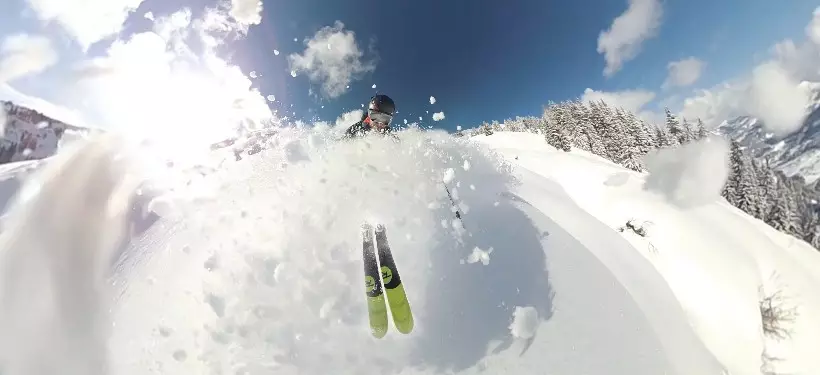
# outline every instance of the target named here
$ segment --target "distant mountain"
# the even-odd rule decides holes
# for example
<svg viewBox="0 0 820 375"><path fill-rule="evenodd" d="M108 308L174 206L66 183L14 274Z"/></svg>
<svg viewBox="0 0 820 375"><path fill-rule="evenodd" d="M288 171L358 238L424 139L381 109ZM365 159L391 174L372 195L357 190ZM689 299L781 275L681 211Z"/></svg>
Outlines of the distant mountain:
<svg viewBox="0 0 820 375"><path fill-rule="evenodd" d="M812 106L802 128L796 132L781 138L776 137L771 133L767 132L762 121L754 117L746 116L741 116L725 122L718 127L718 132L738 142L751 151L753 155L768 159L772 166L789 176L800 175L809 183L817 187L820 180L820 84L806 82L805 84L812 88L814 94Z"/></svg>
<svg viewBox="0 0 820 375"><path fill-rule="evenodd" d="M68 138L73 138L68 133L73 135L87 133L87 129L67 124L61 121L49 117L35 110L7 101L0 101L3 111L0 115L0 122L3 126L2 138L0 138L0 164L19 161L43 159L54 155L63 141Z"/></svg>

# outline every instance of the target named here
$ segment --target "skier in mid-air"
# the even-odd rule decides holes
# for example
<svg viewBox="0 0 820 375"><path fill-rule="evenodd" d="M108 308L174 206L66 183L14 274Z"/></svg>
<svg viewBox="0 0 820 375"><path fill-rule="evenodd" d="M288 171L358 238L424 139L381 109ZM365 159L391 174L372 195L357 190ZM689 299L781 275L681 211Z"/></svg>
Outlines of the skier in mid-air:
<svg viewBox="0 0 820 375"><path fill-rule="evenodd" d="M345 137L352 138L365 135L369 132L373 130L383 134L391 133L393 130L390 125L395 113L395 102L388 96L383 94L379 94L372 97L369 102L367 110L363 115L362 119L348 128L345 133Z"/></svg>

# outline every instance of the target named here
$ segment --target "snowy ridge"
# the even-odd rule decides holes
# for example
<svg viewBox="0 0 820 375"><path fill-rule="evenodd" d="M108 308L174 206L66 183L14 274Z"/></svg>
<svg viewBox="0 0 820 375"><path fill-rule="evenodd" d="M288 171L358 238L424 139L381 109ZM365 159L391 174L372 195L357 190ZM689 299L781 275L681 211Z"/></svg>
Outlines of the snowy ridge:
<svg viewBox="0 0 820 375"><path fill-rule="evenodd" d="M537 134L504 132L457 139L439 131L401 131L399 143L376 137L340 143L323 130L284 129L272 137L270 147L239 161L217 153L208 172L166 201L161 219L133 241L117 261L110 282L85 278L86 284L60 283L66 276L48 263L85 248L103 256L113 246L92 234L111 233L110 225L124 220L127 211L113 208L108 220L97 220L108 197L120 188L112 158L101 157L108 148L95 142L64 155L66 162L53 164L42 185L9 219L15 224L3 232L0 265L36 270L45 276L17 279L4 272L3 285L54 280L40 305L0 287L0 303L30 318L20 324L15 336L0 335L0 349L18 345L12 356L0 357L4 375L28 373L49 358L48 364L68 374L218 373L345 374L527 373L592 374L760 374L762 368L797 374L820 373L820 359L811 351L820 346L820 299L815 292L820 284L820 255L807 244L780 233L723 202L716 191L688 195L686 209L668 195L692 191L679 185L699 169L678 163L649 163L654 174L676 182L671 190L647 187L645 173L630 171L585 151L556 151ZM418 324L412 335L402 336L392 330L380 342L370 337L367 327L358 225L365 220L384 222ZM799 308L799 318L785 325L793 334L779 342L765 335L759 305L761 293L783 290L787 304ZM54 203L54 197L64 197L49 215L74 219L40 226L26 209ZM101 276L109 268L96 257L84 256L66 271ZM90 212L66 198L90 192L98 210ZM447 184L464 216L463 227L456 219L442 184ZM60 316L76 317L83 324L78 332L67 330ZM9 238L24 241L27 252L9 252ZM66 303L60 296L81 296L94 304ZM618 231L631 219L648 229ZM100 330L111 327L106 356ZM47 336L40 330L42 320L57 328ZM89 345L64 345L72 336ZM86 174L91 167L112 173ZM764 363L763 353L781 360Z"/></svg>
<svg viewBox="0 0 820 375"><path fill-rule="evenodd" d="M10 102L0 101L2 105L0 116L0 123L3 127L3 136L0 140L0 164L11 162L42 159L54 155L63 142L63 137L68 133L67 140L73 140L83 136L86 131L80 128L72 126L46 116L39 112Z"/></svg>
<svg viewBox="0 0 820 375"><path fill-rule="evenodd" d="M746 147L756 156L768 159L774 167L782 171L788 176L802 175L807 183L814 183L820 176L820 89L817 83L802 82L804 86L809 87L813 93L812 106L807 109L808 115L804 121L803 126L797 131L785 137L777 137L766 131L764 123L756 118L748 116L741 116L725 122L718 127L717 131L730 138L739 142Z"/></svg>

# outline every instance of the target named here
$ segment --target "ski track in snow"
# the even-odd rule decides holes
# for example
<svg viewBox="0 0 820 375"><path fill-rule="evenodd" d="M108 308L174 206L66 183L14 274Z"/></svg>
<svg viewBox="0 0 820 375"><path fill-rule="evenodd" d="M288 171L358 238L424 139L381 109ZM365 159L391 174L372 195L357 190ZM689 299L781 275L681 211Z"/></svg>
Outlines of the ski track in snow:
<svg viewBox="0 0 820 375"><path fill-rule="evenodd" d="M642 177L583 152L557 153L537 135L502 133L462 140L438 131L401 131L401 142L375 137L338 144L332 131L282 130L266 150L235 163L215 158L207 172L153 203L164 216L154 223L119 207L108 220L101 220L84 206L72 203L78 195L99 209L121 188L112 173L91 177L87 168L111 170L99 143L59 153L73 173L60 173L59 162L43 163L50 172L36 193L10 214L2 236L2 267L33 272L5 272L0 280L1 323L16 330L16 337L0 336L0 372L5 375L49 373L49 365L66 374L432 374L436 373L681 374L754 374L764 345L787 358L782 367L803 375L820 368L806 348L818 347L818 321L805 318L792 344L773 345L760 338L756 288L766 273L777 269L797 291L816 290L820 275L799 267L820 264L818 257L766 227L739 216L722 202L682 211L642 188ZM411 335L401 335L391 326L385 339L370 337L365 302L359 227L363 220L384 223L417 323ZM615 231L630 215L655 222L648 240ZM128 243L113 238L119 221L143 223ZM804 314L820 313L818 298L800 294ZM53 267L66 253L85 252L71 263L78 269ZM27 300L13 286L42 291L43 298ZM463 213L464 227L455 218L445 184ZM3 194L17 189L21 177L0 184ZM71 317L82 324L72 331L62 319ZM105 284L92 277L109 273ZM39 217L24 214L40 206ZM785 248L786 257L767 247ZM51 219L41 209L51 203ZM85 298L66 302L62 296ZM104 261L111 251L114 265ZM106 352L103 333L110 335Z"/></svg>

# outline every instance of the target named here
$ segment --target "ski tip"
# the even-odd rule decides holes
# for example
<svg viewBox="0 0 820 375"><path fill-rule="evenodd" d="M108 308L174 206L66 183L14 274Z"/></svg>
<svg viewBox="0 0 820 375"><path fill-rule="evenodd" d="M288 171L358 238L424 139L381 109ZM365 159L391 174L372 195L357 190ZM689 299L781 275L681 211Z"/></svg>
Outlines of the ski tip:
<svg viewBox="0 0 820 375"><path fill-rule="evenodd" d="M374 338L379 339L380 339L386 336L387 331L387 327L385 326L386 327L381 327L375 328L377 327L371 327L371 333Z"/></svg>
<svg viewBox="0 0 820 375"><path fill-rule="evenodd" d="M414 319L412 315L408 315L407 317L400 321L394 319L394 323L396 327L397 331L403 334L409 334L413 331L414 327Z"/></svg>

